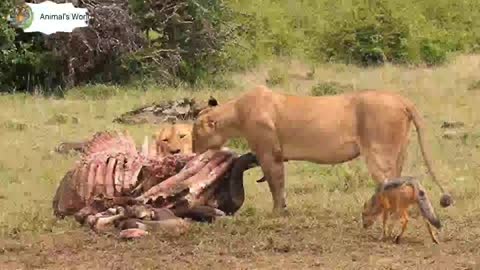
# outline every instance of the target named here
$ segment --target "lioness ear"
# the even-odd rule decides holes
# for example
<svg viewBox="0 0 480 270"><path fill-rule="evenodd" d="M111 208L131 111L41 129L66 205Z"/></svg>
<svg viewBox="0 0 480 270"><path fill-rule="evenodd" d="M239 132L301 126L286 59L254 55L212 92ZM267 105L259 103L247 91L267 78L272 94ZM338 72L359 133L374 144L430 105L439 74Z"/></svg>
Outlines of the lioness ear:
<svg viewBox="0 0 480 270"><path fill-rule="evenodd" d="M210 99L208 101L208 106L213 107L218 105L218 101L212 96L210 96Z"/></svg>

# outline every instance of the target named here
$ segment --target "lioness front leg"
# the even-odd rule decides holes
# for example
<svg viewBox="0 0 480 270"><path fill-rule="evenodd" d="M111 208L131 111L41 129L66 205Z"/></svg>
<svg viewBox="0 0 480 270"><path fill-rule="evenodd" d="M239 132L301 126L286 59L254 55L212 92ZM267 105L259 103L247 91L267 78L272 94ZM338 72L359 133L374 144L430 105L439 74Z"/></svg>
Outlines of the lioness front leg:
<svg viewBox="0 0 480 270"><path fill-rule="evenodd" d="M280 214L286 214L286 206L285 185L284 166L283 161L276 161L273 155L265 154L261 159L259 157L262 168L262 170L268 183L270 191L272 195L273 203L273 212ZM265 170L263 169L265 166Z"/></svg>
<svg viewBox="0 0 480 270"><path fill-rule="evenodd" d="M266 143L258 143L252 148L254 148L263 173L264 173L264 177L268 183L270 191L272 195L273 203L273 212L277 214L286 214L285 176L284 171L284 166L282 154L278 143L273 144L261 140Z"/></svg>

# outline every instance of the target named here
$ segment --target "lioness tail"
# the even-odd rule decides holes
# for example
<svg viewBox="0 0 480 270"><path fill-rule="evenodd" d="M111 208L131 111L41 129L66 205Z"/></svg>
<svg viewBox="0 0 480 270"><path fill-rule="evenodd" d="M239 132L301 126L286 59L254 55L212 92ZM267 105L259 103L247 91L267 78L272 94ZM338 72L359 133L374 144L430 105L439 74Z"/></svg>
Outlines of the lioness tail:
<svg viewBox="0 0 480 270"><path fill-rule="evenodd" d="M439 182L432 168L430 158L425 148L425 143L423 135L424 127L423 120L413 104L408 101L406 108L409 113L417 131L417 135L421 151L428 170L433 180L441 190L442 194L440 201L440 205L443 207L449 207L452 203L452 197L447 193Z"/></svg>

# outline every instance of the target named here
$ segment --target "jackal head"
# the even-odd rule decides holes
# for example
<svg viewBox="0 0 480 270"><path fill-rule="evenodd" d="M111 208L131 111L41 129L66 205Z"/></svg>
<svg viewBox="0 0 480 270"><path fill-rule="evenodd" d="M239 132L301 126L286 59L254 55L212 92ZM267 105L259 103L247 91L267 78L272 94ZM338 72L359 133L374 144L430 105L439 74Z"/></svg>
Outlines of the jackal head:
<svg viewBox="0 0 480 270"><path fill-rule="evenodd" d="M372 196L369 200L364 203L362 214L362 220L363 228L367 229L367 228L371 227L382 212L382 206L381 208L380 198L378 193L376 193L372 195Z"/></svg>

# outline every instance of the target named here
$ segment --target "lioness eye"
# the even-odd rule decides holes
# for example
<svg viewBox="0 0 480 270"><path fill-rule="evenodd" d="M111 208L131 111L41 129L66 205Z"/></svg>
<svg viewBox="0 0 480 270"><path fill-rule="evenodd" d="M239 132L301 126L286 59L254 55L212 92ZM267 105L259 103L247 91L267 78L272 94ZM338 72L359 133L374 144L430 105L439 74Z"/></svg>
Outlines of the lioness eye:
<svg viewBox="0 0 480 270"><path fill-rule="evenodd" d="M184 138L186 135L187 134L183 134L179 135L180 138Z"/></svg>

